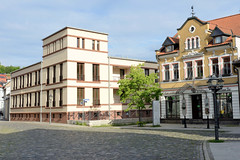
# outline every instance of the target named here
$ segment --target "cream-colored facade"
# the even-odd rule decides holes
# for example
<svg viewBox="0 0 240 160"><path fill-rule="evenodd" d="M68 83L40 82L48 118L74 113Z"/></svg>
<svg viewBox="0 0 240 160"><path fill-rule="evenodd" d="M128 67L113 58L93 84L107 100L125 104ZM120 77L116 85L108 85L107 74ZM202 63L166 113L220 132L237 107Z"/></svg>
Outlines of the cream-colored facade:
<svg viewBox="0 0 240 160"><path fill-rule="evenodd" d="M175 36L167 38L160 49L156 51L156 56L160 66L160 86L163 90L163 94L161 104L161 119L182 119L186 115L186 119L201 120L214 117L213 97L211 91L208 89L207 82L209 76L214 74L224 79L224 88L219 92L218 99L221 119L230 120L240 120L240 112L238 96L237 80L237 76L232 65L232 62L240 57L240 31L237 25L240 21L240 14L209 21L204 21L200 20L196 17L189 17L177 31ZM186 103L186 109L184 107Z"/></svg>
<svg viewBox="0 0 240 160"><path fill-rule="evenodd" d="M118 86L117 81L129 73L131 65L137 65L144 62L143 70L144 68L146 73L156 73L158 69L158 62L153 62L113 57L108 57L108 34L102 33L74 28L67 27L43 39L43 61L19 70L12 73L11 78L12 83L11 98L11 120L22 120L49 121L50 106L51 107L52 117L52 121L66 123L72 120L86 120L109 119L110 112L110 119L135 118L136 116L135 111L129 112L123 112L127 105L120 103L120 98L117 94ZM147 110L145 116L151 116L150 110Z"/></svg>

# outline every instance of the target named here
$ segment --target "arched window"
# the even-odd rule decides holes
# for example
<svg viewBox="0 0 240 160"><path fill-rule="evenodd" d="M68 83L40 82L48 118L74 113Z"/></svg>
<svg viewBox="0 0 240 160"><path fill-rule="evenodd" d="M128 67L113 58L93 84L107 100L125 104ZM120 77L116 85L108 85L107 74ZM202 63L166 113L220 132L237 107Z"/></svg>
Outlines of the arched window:
<svg viewBox="0 0 240 160"><path fill-rule="evenodd" d="M196 48L199 48L199 39L200 38L196 37Z"/></svg>
<svg viewBox="0 0 240 160"><path fill-rule="evenodd" d="M187 43L188 48L186 49L190 49L190 38L189 40L188 38Z"/></svg>
<svg viewBox="0 0 240 160"><path fill-rule="evenodd" d="M192 49L196 48L195 47L195 41L193 37L192 39Z"/></svg>

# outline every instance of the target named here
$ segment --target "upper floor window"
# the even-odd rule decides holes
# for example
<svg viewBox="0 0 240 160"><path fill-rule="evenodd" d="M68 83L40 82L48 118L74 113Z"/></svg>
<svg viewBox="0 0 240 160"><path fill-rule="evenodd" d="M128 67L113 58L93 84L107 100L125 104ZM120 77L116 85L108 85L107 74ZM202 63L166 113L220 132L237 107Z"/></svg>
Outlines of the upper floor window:
<svg viewBox="0 0 240 160"><path fill-rule="evenodd" d="M197 78L202 78L203 76L203 71L202 60L196 62L197 64Z"/></svg>
<svg viewBox="0 0 240 160"><path fill-rule="evenodd" d="M82 80L83 82L84 78L84 64L82 63L77 63L77 78L78 80Z"/></svg>
<svg viewBox="0 0 240 160"><path fill-rule="evenodd" d="M120 69L120 79L124 79L125 74L125 70L124 69Z"/></svg>
<svg viewBox="0 0 240 160"><path fill-rule="evenodd" d="M80 48L80 38L77 38L77 48Z"/></svg>
<svg viewBox="0 0 240 160"><path fill-rule="evenodd" d="M59 81L62 81L63 79L63 64L61 62L60 67L60 74Z"/></svg>
<svg viewBox="0 0 240 160"><path fill-rule="evenodd" d="M100 103L100 97L99 92L99 88L93 88L93 105L99 105Z"/></svg>
<svg viewBox="0 0 240 160"><path fill-rule="evenodd" d="M187 49L190 49L190 39L188 39L187 42Z"/></svg>
<svg viewBox="0 0 240 160"><path fill-rule="evenodd" d="M174 49L173 45L170 45L165 47L166 48L166 52L170 52L173 51L173 47Z"/></svg>
<svg viewBox="0 0 240 160"><path fill-rule="evenodd" d="M99 52L100 48L100 43L101 42L97 41L97 49Z"/></svg>
<svg viewBox="0 0 240 160"><path fill-rule="evenodd" d="M158 83L159 79L159 72L156 68L155 70L155 74L157 74L157 79L155 79L155 83Z"/></svg>
<svg viewBox="0 0 240 160"><path fill-rule="evenodd" d="M47 84L49 84L49 68L47 68Z"/></svg>
<svg viewBox="0 0 240 160"><path fill-rule="evenodd" d="M187 75L186 79L188 80L191 80L193 76L192 62L188 62L186 63L187 69L187 74L186 77Z"/></svg>
<svg viewBox="0 0 240 160"><path fill-rule="evenodd" d="M149 76L149 69L145 69L145 76Z"/></svg>
<svg viewBox="0 0 240 160"><path fill-rule="evenodd" d="M222 37L220 36L218 36L214 38L214 42L215 44L222 43Z"/></svg>
<svg viewBox="0 0 240 160"><path fill-rule="evenodd" d="M201 47L199 45L199 39L200 38L196 37L196 48L197 48Z"/></svg>
<svg viewBox="0 0 240 160"><path fill-rule="evenodd" d="M230 61L230 57L224 57L223 60L223 76L227 76L230 75L231 71Z"/></svg>
<svg viewBox="0 0 240 160"><path fill-rule="evenodd" d="M95 50L95 40L92 40L92 50Z"/></svg>
<svg viewBox="0 0 240 160"><path fill-rule="evenodd" d="M170 79L169 66L170 65L165 65L164 68L165 77L165 81L169 81Z"/></svg>
<svg viewBox="0 0 240 160"><path fill-rule="evenodd" d="M174 79L172 80L178 80L179 79L179 75L178 64L173 64L173 70L174 74L173 72L174 76Z"/></svg>
<svg viewBox="0 0 240 160"><path fill-rule="evenodd" d="M84 95L84 88L77 88L77 104L79 105L83 105L84 101L83 103Z"/></svg>
<svg viewBox="0 0 240 160"><path fill-rule="evenodd" d="M97 64L93 64L93 81L99 81L100 77L99 79L99 65Z"/></svg>
<svg viewBox="0 0 240 160"><path fill-rule="evenodd" d="M196 39L192 38L192 49L196 48L195 47L195 40Z"/></svg>
<svg viewBox="0 0 240 160"><path fill-rule="evenodd" d="M82 47L84 50L85 46L85 40L86 39L82 38Z"/></svg>
<svg viewBox="0 0 240 160"><path fill-rule="evenodd" d="M56 66L53 66L53 83L57 82L56 81Z"/></svg>
<svg viewBox="0 0 240 160"><path fill-rule="evenodd" d="M213 74L218 77L219 75L219 71L218 58L214 58L216 59L212 59L212 74Z"/></svg>

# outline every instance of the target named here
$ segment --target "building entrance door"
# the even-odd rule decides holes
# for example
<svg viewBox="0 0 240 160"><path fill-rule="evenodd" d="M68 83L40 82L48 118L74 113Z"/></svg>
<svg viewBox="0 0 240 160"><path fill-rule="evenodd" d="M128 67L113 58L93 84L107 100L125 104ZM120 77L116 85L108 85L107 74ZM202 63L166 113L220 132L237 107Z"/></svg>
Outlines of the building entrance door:
<svg viewBox="0 0 240 160"><path fill-rule="evenodd" d="M193 119L202 119L202 96L201 94L199 95L192 95L192 115Z"/></svg>

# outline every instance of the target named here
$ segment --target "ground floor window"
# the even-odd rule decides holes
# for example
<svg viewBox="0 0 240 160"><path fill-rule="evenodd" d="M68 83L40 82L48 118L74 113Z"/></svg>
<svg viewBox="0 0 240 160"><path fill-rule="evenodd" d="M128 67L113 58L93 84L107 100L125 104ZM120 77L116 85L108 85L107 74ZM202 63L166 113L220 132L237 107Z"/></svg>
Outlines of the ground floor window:
<svg viewBox="0 0 240 160"><path fill-rule="evenodd" d="M173 119L179 119L180 117L180 105L179 96L167 96L165 97L166 101L166 118Z"/></svg>
<svg viewBox="0 0 240 160"><path fill-rule="evenodd" d="M232 93L219 93L217 97L219 102L219 106L220 118L233 118L232 100Z"/></svg>

